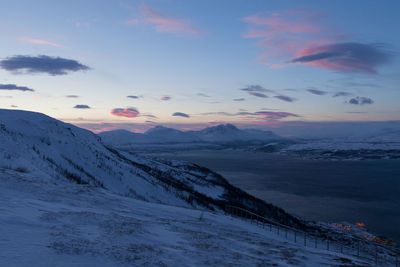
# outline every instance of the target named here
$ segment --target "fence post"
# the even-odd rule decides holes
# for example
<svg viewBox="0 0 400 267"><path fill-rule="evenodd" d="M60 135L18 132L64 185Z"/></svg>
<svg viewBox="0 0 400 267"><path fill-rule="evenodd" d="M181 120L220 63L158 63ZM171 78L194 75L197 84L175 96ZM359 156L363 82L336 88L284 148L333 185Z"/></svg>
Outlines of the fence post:
<svg viewBox="0 0 400 267"><path fill-rule="evenodd" d="M315 248L317 248L317 237L315 237Z"/></svg>
<svg viewBox="0 0 400 267"><path fill-rule="evenodd" d="M295 230L294 235L294 241L296 244L296 238L297 240L296 236L297 238L297 232Z"/></svg>
<svg viewBox="0 0 400 267"><path fill-rule="evenodd" d="M343 244L340 244L340 251L343 255Z"/></svg>
<svg viewBox="0 0 400 267"><path fill-rule="evenodd" d="M329 252L329 239L327 239L327 249Z"/></svg>
<svg viewBox="0 0 400 267"><path fill-rule="evenodd" d="M288 231L285 227L285 239L287 239L287 235ZM396 265L396 267L397 267L397 266Z"/></svg>
<svg viewBox="0 0 400 267"><path fill-rule="evenodd" d="M360 241L358 241L357 252L357 256L361 255L360 254Z"/></svg>

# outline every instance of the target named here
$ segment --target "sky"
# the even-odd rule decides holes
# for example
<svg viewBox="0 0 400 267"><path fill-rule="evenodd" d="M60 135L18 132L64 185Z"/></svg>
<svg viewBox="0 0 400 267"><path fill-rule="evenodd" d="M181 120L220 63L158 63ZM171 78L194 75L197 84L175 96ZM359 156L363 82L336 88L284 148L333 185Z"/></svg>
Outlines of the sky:
<svg viewBox="0 0 400 267"><path fill-rule="evenodd" d="M138 1L132 0L110 1L36 1L0 0L2 15L0 19L0 108L19 109L40 112L96 132L122 128L140 133L158 124L185 130L198 129L223 123L232 123L240 127L250 127L263 129L297 125L308 127L314 123L392 121L400 120L400 65L399 58L400 36L398 31L400 2L396 0L378 1L359 0L349 1L239 1L183 1L168 0Z"/></svg>

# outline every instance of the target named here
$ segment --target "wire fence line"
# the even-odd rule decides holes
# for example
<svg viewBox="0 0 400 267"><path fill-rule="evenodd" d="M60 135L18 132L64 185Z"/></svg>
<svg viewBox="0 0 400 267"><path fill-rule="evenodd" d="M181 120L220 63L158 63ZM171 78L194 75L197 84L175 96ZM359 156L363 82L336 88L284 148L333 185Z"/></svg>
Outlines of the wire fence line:
<svg viewBox="0 0 400 267"><path fill-rule="evenodd" d="M293 243L302 244L306 247L330 251L347 255L354 256L362 260L364 260L376 266L391 266L400 267L400 250L396 248L382 245L368 240L352 237L352 240L345 241L341 240L335 240L330 237L321 237L321 236L306 232L281 224L242 208L234 206L229 205L225 206L225 213L242 218L247 219L263 228L280 236L286 240Z"/></svg>

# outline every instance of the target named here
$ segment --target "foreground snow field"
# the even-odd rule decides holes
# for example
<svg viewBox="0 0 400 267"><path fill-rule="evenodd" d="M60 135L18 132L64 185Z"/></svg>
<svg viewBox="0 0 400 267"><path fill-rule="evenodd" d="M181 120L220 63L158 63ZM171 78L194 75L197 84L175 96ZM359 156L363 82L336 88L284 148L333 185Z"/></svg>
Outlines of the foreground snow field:
<svg viewBox="0 0 400 267"><path fill-rule="evenodd" d="M81 185L66 181L57 181L39 177L35 174L0 168L0 266L190 266L370 266L358 259L322 250L317 250L290 243L254 224L219 213L146 202L118 195L104 189L86 185Z"/></svg>

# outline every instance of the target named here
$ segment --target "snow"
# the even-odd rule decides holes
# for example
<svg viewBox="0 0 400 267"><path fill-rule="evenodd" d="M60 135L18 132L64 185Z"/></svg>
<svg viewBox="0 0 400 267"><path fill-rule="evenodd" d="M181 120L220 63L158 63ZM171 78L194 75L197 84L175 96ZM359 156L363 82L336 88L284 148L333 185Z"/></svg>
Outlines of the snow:
<svg viewBox="0 0 400 267"><path fill-rule="evenodd" d="M28 173L21 173L8 169L0 169L0 249L0 266L180 266L325 266L329 265L336 266L346 263L352 266L369 266L369 264L348 256L291 243L279 236L260 227L243 220L230 217L220 213L185 208L146 202L118 195L104 189L62 181L49 181Z"/></svg>

